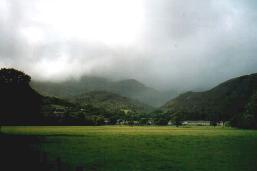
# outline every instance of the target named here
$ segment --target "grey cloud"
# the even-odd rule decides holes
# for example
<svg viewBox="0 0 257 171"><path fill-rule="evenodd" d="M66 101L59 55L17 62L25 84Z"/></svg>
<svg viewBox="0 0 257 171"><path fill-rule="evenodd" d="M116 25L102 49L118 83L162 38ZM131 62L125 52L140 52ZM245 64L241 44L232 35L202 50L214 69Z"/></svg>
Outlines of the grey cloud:
<svg viewBox="0 0 257 171"><path fill-rule="evenodd" d="M144 0L145 16L145 20L143 24L143 30L137 42L128 46L110 46L97 42L91 42L87 40L67 39L61 34L52 29L50 26L35 22L32 15L36 12L34 6L38 1L2 1L7 3L7 10L0 12L0 67L16 67L25 71L32 75L33 79L62 80L72 77L79 78L82 74L94 75L118 79L135 78L151 86L164 89L180 88L187 89L206 89L230 78L250 73L257 72L257 59L256 55L257 43L257 22L257 14L256 9L257 5L254 0L185 0ZM23 27L28 27L31 26L37 27L43 34L44 39L34 44L27 42L21 33ZM0 3L0 9L4 9L3 3Z"/></svg>

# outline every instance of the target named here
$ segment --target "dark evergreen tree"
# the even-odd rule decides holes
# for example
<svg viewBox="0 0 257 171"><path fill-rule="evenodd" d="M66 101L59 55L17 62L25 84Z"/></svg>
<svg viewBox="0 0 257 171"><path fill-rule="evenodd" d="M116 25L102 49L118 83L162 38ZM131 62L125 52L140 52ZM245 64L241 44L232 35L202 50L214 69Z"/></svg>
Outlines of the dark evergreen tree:
<svg viewBox="0 0 257 171"><path fill-rule="evenodd" d="M40 121L41 118L40 113L41 96L30 87L29 84L31 77L20 71L13 69L8 69L4 68L0 70L0 95L1 93L0 100L0 120L1 124L33 124Z"/></svg>

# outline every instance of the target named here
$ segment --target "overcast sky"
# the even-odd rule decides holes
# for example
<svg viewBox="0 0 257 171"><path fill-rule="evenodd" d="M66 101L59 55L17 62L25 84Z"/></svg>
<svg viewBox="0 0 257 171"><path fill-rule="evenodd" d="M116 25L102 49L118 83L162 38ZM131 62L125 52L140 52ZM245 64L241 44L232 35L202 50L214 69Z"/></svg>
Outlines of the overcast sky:
<svg viewBox="0 0 257 171"><path fill-rule="evenodd" d="M93 75L118 79L134 78L156 88L167 89L182 87L186 89L195 89L208 88L230 78L246 74L257 72L257 4L255 0L0 0L0 67L15 67L31 75L34 80L62 80L73 77L78 78L82 75Z"/></svg>

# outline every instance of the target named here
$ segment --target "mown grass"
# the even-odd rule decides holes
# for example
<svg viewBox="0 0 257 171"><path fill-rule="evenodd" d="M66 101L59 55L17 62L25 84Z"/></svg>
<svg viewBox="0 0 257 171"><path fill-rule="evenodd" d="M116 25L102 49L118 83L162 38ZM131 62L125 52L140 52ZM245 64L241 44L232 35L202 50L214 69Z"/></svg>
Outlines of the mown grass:
<svg viewBox="0 0 257 171"><path fill-rule="evenodd" d="M220 171L257 171L257 131L217 127L189 127L185 128L167 127L143 127L111 126L87 127L79 126L70 127L54 126L42 126L38 127L26 126L20 126L18 127L3 127L2 132L6 134L19 135L27 135L44 137L42 141L34 147L40 150L47 152L52 159L59 157L72 168L79 165L85 166L86 170L120 170L124 171L129 170L150 170L148 171L161 170L197 171L201 170Z"/></svg>

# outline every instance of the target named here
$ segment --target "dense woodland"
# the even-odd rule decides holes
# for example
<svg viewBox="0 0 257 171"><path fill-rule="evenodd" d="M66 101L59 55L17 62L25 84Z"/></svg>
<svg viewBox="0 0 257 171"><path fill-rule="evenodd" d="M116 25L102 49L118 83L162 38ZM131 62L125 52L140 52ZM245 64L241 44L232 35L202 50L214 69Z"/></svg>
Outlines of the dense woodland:
<svg viewBox="0 0 257 171"><path fill-rule="evenodd" d="M102 86L100 90L94 90L93 86L97 83L83 81L87 90L83 91L83 85L79 84L80 88L76 87L78 91L70 90L72 86L55 84L55 86L49 86L47 90L44 83L40 88L39 83L32 83L35 88L45 92L40 94L31 87L30 82L31 78L26 74L17 70L4 68L0 70L0 91L1 95L0 100L0 120L2 125L63 125L98 125L117 124L140 125L166 125L170 122L178 126L185 120L202 120L211 121L211 125L215 125L219 122L223 122L227 125L243 128L257 128L257 74L253 74L248 76L244 76L227 81L208 91L204 92L187 92L168 102L161 107L157 108L144 103L137 99L135 100L123 94L119 95L120 88L116 85L117 91L108 91L111 87L108 82L106 90L104 88L104 84L98 84ZM123 85L127 82L120 82L114 84L122 84L122 87L130 87L130 89L143 90L145 86L135 81L128 81L129 86ZM55 89L61 92L69 91L62 97L58 96ZM88 91L88 85L92 85Z"/></svg>

